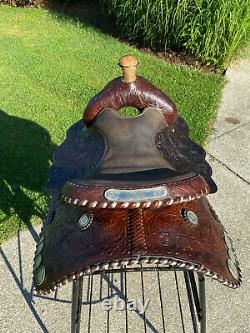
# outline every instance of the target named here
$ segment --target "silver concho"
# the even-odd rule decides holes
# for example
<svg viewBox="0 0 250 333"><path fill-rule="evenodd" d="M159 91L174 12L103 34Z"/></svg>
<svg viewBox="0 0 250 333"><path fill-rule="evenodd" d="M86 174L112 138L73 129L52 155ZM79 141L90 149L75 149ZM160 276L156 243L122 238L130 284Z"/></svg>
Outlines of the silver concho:
<svg viewBox="0 0 250 333"><path fill-rule="evenodd" d="M108 189L105 193L104 195L107 200L114 202L133 202L152 201L165 198L168 194L168 192L166 188L162 186L158 186L158 187L149 188L132 190L114 189Z"/></svg>
<svg viewBox="0 0 250 333"><path fill-rule="evenodd" d="M37 254L41 253L41 252L43 249L44 245L44 241L40 242L37 244L36 253Z"/></svg>
<svg viewBox="0 0 250 333"><path fill-rule="evenodd" d="M44 280L46 275L45 272L45 268L44 266L40 266L35 272L35 279L36 285L40 285L42 284Z"/></svg>
<svg viewBox="0 0 250 333"><path fill-rule="evenodd" d="M43 234L39 239L37 243L38 244L42 243L43 241L44 243L45 237Z"/></svg>
<svg viewBox="0 0 250 333"><path fill-rule="evenodd" d="M33 268L36 269L39 267L42 261L42 256L43 255L39 254L35 256Z"/></svg>
<svg viewBox="0 0 250 333"><path fill-rule="evenodd" d="M238 270L236 266L231 259L227 259L227 265L229 270L233 277L237 280L239 279L239 274Z"/></svg>
<svg viewBox="0 0 250 333"><path fill-rule="evenodd" d="M229 249L233 248L232 247L232 242L228 235L224 232L225 242Z"/></svg>
<svg viewBox="0 0 250 333"><path fill-rule="evenodd" d="M228 250L228 255L231 260L235 263L237 260L236 256L233 250L229 249Z"/></svg>
<svg viewBox="0 0 250 333"><path fill-rule="evenodd" d="M87 229L89 227L93 220L93 215L90 213L86 213L82 215L78 222L78 226L83 230Z"/></svg>
<svg viewBox="0 0 250 333"><path fill-rule="evenodd" d="M193 211L189 210L184 210L183 215L185 219L186 220L192 224L194 225L198 225L198 218L197 216Z"/></svg>

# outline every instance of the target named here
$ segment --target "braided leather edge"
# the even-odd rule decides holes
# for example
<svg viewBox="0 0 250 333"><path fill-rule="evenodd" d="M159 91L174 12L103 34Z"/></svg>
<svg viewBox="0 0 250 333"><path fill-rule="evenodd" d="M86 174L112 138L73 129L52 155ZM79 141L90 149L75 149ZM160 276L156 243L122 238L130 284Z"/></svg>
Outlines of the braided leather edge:
<svg viewBox="0 0 250 333"><path fill-rule="evenodd" d="M215 280L216 280L232 289L238 288L242 282L242 275L237 261L237 267L239 274L239 281L234 283L225 278L218 274L206 268L205 266L182 261L177 259L170 258L164 257L165 258L153 257L147 257L143 256L141 257L118 260L86 267L85 269L73 273L53 283L47 288L42 290L43 289L36 288L37 293L40 295L45 295L50 293L56 290L63 285L74 280L78 280L82 276L91 274L98 271L98 272L107 271L111 269L115 269L124 268L124 266L129 266L129 265L146 263L149 264L162 264L167 265L171 268L175 267L180 268L184 270L193 271L203 275L204 276L208 276Z"/></svg>

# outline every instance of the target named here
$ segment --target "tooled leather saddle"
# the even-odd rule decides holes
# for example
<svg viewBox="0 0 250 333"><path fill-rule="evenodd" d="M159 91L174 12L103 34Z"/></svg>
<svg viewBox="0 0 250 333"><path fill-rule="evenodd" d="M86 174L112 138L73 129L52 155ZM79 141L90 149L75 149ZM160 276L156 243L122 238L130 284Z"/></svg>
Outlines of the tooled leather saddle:
<svg viewBox="0 0 250 333"><path fill-rule="evenodd" d="M207 194L216 192L216 186L211 177L211 168L205 160L205 153L203 149L188 138L188 129L186 123L177 113L176 107L169 97L143 78L136 75L137 60L131 56L124 56L119 60L124 75L112 81L89 102L84 113L84 122L79 122L69 130L66 140L56 151L53 165L50 170L50 178L47 189L53 199L54 205L50 210L41 232L37 245L34 262L34 279L37 291L41 293L48 293L66 282L92 272L124 267L138 263L156 263L193 271L213 278L232 288L238 287L241 282L241 275L236 255L229 237L206 198ZM139 116L123 118L116 112L124 106L135 106L140 112Z"/></svg>

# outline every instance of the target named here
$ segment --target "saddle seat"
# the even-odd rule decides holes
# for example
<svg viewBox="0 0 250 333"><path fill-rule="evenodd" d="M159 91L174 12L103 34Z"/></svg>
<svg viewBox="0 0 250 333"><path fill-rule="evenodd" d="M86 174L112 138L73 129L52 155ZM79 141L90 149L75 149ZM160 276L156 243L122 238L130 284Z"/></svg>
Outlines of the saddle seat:
<svg viewBox="0 0 250 333"><path fill-rule="evenodd" d="M123 208L144 208L165 206L200 198L200 197L209 193L209 186L202 177L193 172L183 173L179 172L167 161L161 155L155 144L155 139L158 132L167 126L165 121L158 109L151 107L147 107L139 116L127 118L122 118L112 109L105 109L97 116L92 126L104 136L106 146L104 154L97 169L87 176L71 180L65 184L62 193L63 200L69 203L90 208L108 208L112 209Z"/></svg>

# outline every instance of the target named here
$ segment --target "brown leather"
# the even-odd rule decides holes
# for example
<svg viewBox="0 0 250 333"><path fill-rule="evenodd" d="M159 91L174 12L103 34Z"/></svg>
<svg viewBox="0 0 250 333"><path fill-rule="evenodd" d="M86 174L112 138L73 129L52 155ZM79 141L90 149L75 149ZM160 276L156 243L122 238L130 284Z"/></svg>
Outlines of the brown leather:
<svg viewBox="0 0 250 333"><path fill-rule="evenodd" d="M77 179L66 183L62 192L62 200L71 204L82 207L91 208L101 208L120 209L125 207L130 209L139 208L155 208L163 207L183 202L194 200L207 195L209 192L209 187L202 177L192 174L194 175L185 175L185 179L168 179L162 180L151 185L137 182L138 183L117 183L119 182L100 184L95 184L92 180L89 184L85 179L77 180ZM167 195L160 200L156 200L148 201L148 200L124 202L118 202L107 200L105 196L106 191L113 188L126 190L133 189L153 189L158 186L159 185L167 190Z"/></svg>
<svg viewBox="0 0 250 333"><path fill-rule="evenodd" d="M221 224L216 218L210 208L206 198L158 209L137 209L133 210L121 209L112 210L108 209L98 209L90 212L94 213L93 223L85 230L81 230L78 225L78 221L83 214L87 212L86 209L67 204L62 204L56 213L53 222L46 227L41 234L45 236L45 246L42 263L46 268L46 277L42 285L37 286L37 290L48 292L60 284L79 276L83 273L88 273L99 270L105 270L135 263L160 263L175 267L191 270L210 276L231 287L237 287L240 283L240 279L235 279L229 271L226 264L229 257L228 248L225 242L226 235ZM185 209L195 211L199 221L198 225L193 225L184 218L183 213ZM235 257L235 262L238 267L238 262Z"/></svg>
<svg viewBox="0 0 250 333"><path fill-rule="evenodd" d="M159 152L155 143L155 135L167 126L160 110L152 107L149 107L144 109L140 115L135 117L120 117L114 109L104 109L96 118L92 126L98 130L105 139L105 153L100 163L100 168L99 173L111 173L132 172L151 169L162 168L174 169L171 165Z"/></svg>
<svg viewBox="0 0 250 333"><path fill-rule="evenodd" d="M158 200L150 202L146 200L138 202L122 202L118 203L105 199L105 192L109 189L113 188L126 189L149 189L153 190L158 185L164 186L168 191L168 195L161 200L161 206L164 206L181 201L190 201L199 196L206 195L209 191L209 187L203 179L193 173L179 174L166 159L163 158L156 146L155 137L166 125L161 113L159 109L152 108L146 108L140 116L128 118L121 118L112 109L106 109L99 113L92 126L98 130L104 138L106 147L98 168L91 175L78 179L74 179L66 183L62 192L63 200L74 204L91 208L107 208L159 207Z"/></svg>
<svg viewBox="0 0 250 333"><path fill-rule="evenodd" d="M154 86L148 81L145 78L138 76L135 82L129 83L124 83L121 77L119 77L110 82L104 89L91 99L84 112L84 120L87 125L90 125L101 111L108 108L118 110L124 107L131 106L137 108L138 110L142 110L147 107L154 107L160 110L168 126L172 124L176 120L177 114L177 110L175 105L168 96Z"/></svg>
<svg viewBox="0 0 250 333"><path fill-rule="evenodd" d="M63 187L66 182L76 178L80 179L82 178L95 182L97 177L93 173L100 164L105 151L105 140L98 130L92 126L87 127L82 121L79 121L68 129L66 137L64 141L56 150L54 154L53 163L49 170L49 180L46 189L47 194L51 196L54 200L58 201ZM209 185L210 189L210 193L216 193L217 187L212 177L212 170L205 158L206 156L204 149L189 138L188 133L188 127L185 121L179 115L176 120L170 127L166 127L157 134L155 144L160 153L163 157L180 175L192 173L201 175ZM130 179L134 182L139 178L137 173L130 173ZM159 180L161 176L153 175L157 172L152 170L151 177ZM142 173L140 173L140 179L144 178ZM113 178L117 180L117 176L113 174ZM118 175L121 183L121 174ZM164 175L160 169L158 173L160 173ZM104 174L101 180L105 180Z"/></svg>
<svg viewBox="0 0 250 333"><path fill-rule="evenodd" d="M143 78L138 77L134 83L124 83L121 78L115 79L88 104L84 118L89 127L84 129L81 138L87 138L85 144L89 143L91 154L84 154L87 165L94 164L93 170L77 178L70 179L63 187L60 201L53 214L49 214L41 233L36 252L34 267L35 286L38 292L47 293L69 280L77 278L82 274L122 267L135 263L156 263L196 271L201 274L209 276L232 288L238 287L242 281L238 262L231 241L205 197L214 186L211 176L211 168L206 166L204 149L190 142L187 135L188 131L186 124L176 114L176 108L169 98ZM139 108L142 113L137 118L122 119L113 111L129 105ZM200 174L205 168L209 186ZM98 151L98 158L90 158ZM63 159L66 166L67 153ZM189 160L188 153L192 156Z"/></svg>

